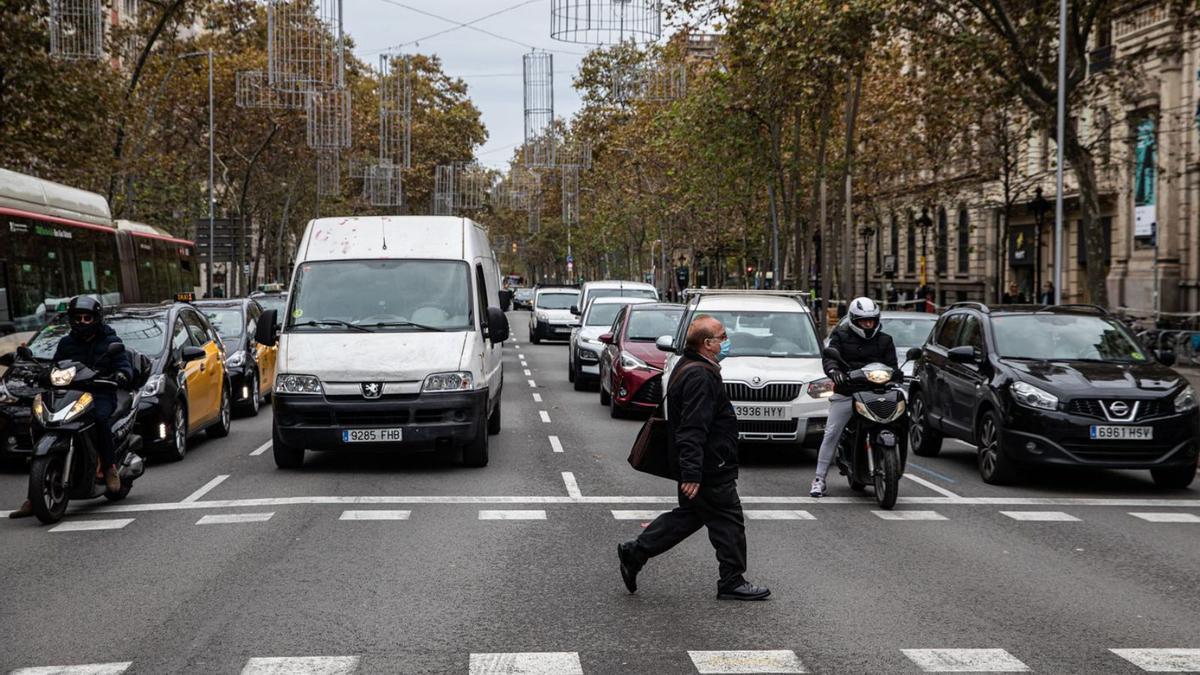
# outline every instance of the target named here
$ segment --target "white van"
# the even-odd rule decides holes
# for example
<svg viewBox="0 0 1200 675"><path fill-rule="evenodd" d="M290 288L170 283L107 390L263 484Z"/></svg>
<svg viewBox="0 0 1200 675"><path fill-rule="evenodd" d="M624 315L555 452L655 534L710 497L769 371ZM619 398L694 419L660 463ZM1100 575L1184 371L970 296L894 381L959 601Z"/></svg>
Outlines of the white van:
<svg viewBox="0 0 1200 675"><path fill-rule="evenodd" d="M660 299L657 289L651 284L640 282L613 280L589 281L583 284L580 290L580 296L577 304L571 307L571 313L576 316L582 316L591 300L601 297L623 297L646 298L656 302Z"/></svg>
<svg viewBox="0 0 1200 675"><path fill-rule="evenodd" d="M501 428L502 344L510 331L498 297L500 275L484 228L468 219L453 217L402 216L398 217L323 218L309 223L300 242L286 310L278 336L273 321L259 320L258 341L279 346L273 405L273 453L280 469L301 466L305 450L410 452L425 451L460 452L465 466L485 466L488 461L488 438Z"/></svg>

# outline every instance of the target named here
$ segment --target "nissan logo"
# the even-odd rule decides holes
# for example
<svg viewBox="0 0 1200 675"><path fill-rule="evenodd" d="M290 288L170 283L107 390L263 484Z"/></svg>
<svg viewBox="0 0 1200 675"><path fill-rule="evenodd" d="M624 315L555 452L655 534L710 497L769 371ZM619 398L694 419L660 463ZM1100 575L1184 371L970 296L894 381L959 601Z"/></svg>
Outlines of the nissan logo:
<svg viewBox="0 0 1200 675"><path fill-rule="evenodd" d="M1118 417L1125 417L1129 412L1129 405L1122 401L1114 401L1110 403L1109 408L1111 414Z"/></svg>
<svg viewBox="0 0 1200 675"><path fill-rule="evenodd" d="M383 389L383 384L378 382L361 383L361 389L363 397L367 399L378 399L382 395Z"/></svg>

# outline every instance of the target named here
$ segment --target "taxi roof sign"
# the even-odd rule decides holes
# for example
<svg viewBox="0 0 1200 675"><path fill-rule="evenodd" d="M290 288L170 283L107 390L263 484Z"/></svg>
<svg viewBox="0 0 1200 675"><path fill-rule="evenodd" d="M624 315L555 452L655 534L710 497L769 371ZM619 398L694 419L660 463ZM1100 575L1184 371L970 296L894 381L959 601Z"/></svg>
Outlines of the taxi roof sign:
<svg viewBox="0 0 1200 675"><path fill-rule="evenodd" d="M194 302L195 298L195 292L181 292L175 294L175 302L190 303Z"/></svg>

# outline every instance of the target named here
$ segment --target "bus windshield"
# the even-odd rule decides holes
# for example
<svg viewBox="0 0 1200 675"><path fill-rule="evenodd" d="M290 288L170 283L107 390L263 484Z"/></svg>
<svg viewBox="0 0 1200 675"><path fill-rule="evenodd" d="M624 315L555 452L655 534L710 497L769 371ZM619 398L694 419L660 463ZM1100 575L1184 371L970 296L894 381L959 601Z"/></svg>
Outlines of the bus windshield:
<svg viewBox="0 0 1200 675"><path fill-rule="evenodd" d="M459 261L405 260L348 260L303 263L297 270L291 306L285 330L312 332L381 331L464 331L472 329L471 289L468 264Z"/></svg>

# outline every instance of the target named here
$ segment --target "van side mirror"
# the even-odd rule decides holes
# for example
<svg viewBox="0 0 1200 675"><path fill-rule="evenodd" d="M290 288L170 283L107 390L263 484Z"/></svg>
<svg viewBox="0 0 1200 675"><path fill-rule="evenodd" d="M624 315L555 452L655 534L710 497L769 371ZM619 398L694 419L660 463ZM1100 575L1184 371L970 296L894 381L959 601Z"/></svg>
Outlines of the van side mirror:
<svg viewBox="0 0 1200 675"><path fill-rule="evenodd" d="M579 308L578 305L572 305L569 310L572 315L579 316L581 313Z"/></svg>
<svg viewBox="0 0 1200 675"><path fill-rule="evenodd" d="M974 363L976 360L976 351L974 347L966 345L951 348L948 352L948 356L951 361L958 363Z"/></svg>
<svg viewBox="0 0 1200 675"><path fill-rule="evenodd" d="M257 343L268 347L275 346L278 336L278 311L273 309L263 311L259 319L255 330L254 339Z"/></svg>
<svg viewBox="0 0 1200 675"><path fill-rule="evenodd" d="M612 332L608 333L601 334L598 338L601 343L609 345L613 344L614 340L614 336Z"/></svg>
<svg viewBox="0 0 1200 675"><path fill-rule="evenodd" d="M1176 356L1174 351L1166 350L1157 350L1154 355L1158 361L1165 366L1170 367L1174 366L1176 362Z"/></svg>
<svg viewBox="0 0 1200 675"><path fill-rule="evenodd" d="M205 349L191 345L181 347L180 354L181 360L185 363L202 359L206 357Z"/></svg>
<svg viewBox="0 0 1200 675"><path fill-rule="evenodd" d="M664 352L673 353L675 350L674 337L670 335L663 335L658 338L655 343L657 349Z"/></svg>
<svg viewBox="0 0 1200 675"><path fill-rule="evenodd" d="M509 337L510 328L507 317L501 308L492 306L487 309L488 319L488 338L490 342L497 344L506 341Z"/></svg>
<svg viewBox="0 0 1200 675"><path fill-rule="evenodd" d="M907 350L906 355L906 361L916 361L920 359L923 355L923 349L919 347L912 347Z"/></svg>

